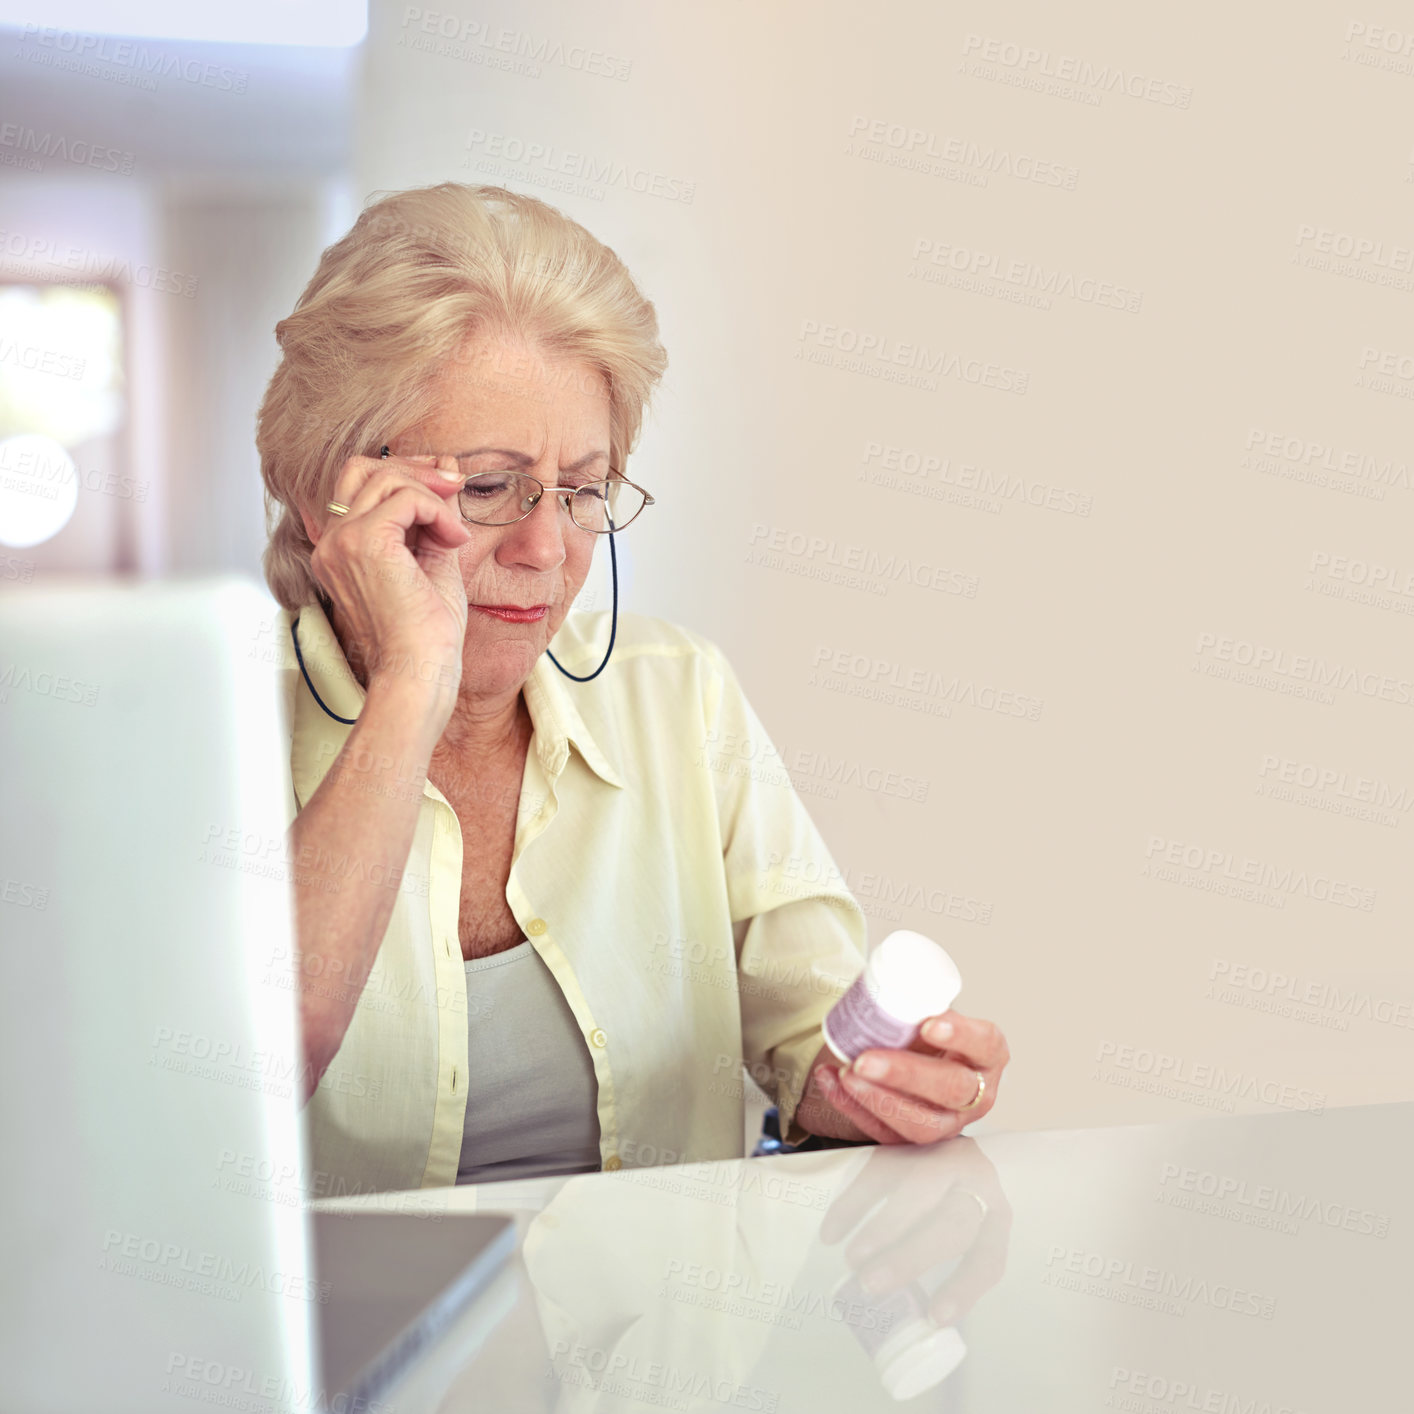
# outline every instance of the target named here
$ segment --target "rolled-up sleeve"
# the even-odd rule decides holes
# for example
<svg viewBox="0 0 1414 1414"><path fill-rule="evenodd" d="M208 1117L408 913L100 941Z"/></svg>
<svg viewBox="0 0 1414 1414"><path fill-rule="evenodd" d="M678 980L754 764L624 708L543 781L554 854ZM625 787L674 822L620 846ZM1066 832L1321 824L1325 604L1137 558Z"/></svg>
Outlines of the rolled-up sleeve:
<svg viewBox="0 0 1414 1414"><path fill-rule="evenodd" d="M749 1073L779 1107L782 1134L790 1129L812 1061L822 1045L821 1021L863 967L867 951L867 922L789 777L786 766L721 652L715 651L705 710L708 730L705 752L716 779L725 876L736 950L744 1061Z"/></svg>

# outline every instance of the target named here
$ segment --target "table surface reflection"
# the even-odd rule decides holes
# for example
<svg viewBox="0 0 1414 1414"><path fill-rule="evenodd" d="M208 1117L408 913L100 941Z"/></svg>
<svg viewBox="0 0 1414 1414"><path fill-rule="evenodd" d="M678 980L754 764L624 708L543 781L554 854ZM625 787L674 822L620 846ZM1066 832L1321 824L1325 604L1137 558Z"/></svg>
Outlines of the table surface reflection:
<svg viewBox="0 0 1414 1414"><path fill-rule="evenodd" d="M418 1192L419 1211L506 1211L517 1216L518 1254L492 1289L388 1400L395 1412L749 1410L780 1414L909 1409L947 1412L1132 1411L1136 1414L1371 1414L1408 1409L1414 1103L1142 1126L960 1138L927 1148L870 1147ZM323 1201L320 1209L410 1208L410 1194Z"/></svg>

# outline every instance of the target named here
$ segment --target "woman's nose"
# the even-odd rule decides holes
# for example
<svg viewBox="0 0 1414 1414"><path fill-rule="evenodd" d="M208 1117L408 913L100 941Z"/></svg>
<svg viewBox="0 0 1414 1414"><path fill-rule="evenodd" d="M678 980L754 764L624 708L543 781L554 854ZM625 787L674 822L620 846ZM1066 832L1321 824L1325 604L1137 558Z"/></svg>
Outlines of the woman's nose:
<svg viewBox="0 0 1414 1414"><path fill-rule="evenodd" d="M526 517L507 528L506 543L519 562L540 570L554 569L565 559L565 539L568 534L579 533L570 518L564 498L547 489Z"/></svg>

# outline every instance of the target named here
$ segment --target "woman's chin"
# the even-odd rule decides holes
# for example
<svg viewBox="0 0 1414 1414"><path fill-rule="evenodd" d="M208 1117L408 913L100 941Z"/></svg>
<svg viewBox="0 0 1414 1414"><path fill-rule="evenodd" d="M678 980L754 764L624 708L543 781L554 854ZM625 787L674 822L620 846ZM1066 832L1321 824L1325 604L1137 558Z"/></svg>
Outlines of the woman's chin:
<svg viewBox="0 0 1414 1414"><path fill-rule="evenodd" d="M473 690L479 694L493 694L518 688L529 675L548 644L551 635L546 632L546 624L542 621L538 623L518 624L499 622L486 625L479 632L469 628L464 647L463 662L463 689L474 684Z"/></svg>

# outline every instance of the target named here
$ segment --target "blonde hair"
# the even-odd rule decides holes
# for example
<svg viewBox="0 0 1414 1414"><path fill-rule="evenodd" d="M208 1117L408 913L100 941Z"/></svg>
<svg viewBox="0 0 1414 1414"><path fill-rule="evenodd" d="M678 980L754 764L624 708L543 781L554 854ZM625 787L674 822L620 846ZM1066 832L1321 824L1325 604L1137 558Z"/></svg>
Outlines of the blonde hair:
<svg viewBox="0 0 1414 1414"><path fill-rule="evenodd" d="M643 296L618 256L565 214L535 198L493 186L446 183L391 194L365 208L347 235L326 250L292 314L275 325L282 356L258 410L257 437L270 538L262 561L267 582L282 607L296 610L322 594L309 569L312 549L299 508L322 509L342 465L353 455L376 455L379 445L416 426L433 411L431 384L476 334L494 332L519 336L546 353L586 363L605 379L610 397L610 461L619 470L637 438L648 399L667 366L653 304Z"/></svg>

